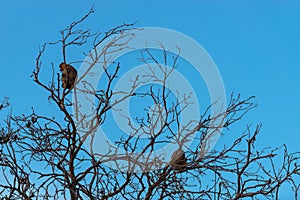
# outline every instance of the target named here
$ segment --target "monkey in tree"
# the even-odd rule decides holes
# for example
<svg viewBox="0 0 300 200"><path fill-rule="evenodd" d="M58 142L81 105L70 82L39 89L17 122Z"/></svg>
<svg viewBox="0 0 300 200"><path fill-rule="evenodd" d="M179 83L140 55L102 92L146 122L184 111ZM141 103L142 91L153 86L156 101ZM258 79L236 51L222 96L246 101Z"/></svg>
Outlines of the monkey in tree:
<svg viewBox="0 0 300 200"><path fill-rule="evenodd" d="M180 148L178 149L172 154L170 164L174 169L179 171L185 168L187 161L186 157L185 156L185 152Z"/></svg>
<svg viewBox="0 0 300 200"><path fill-rule="evenodd" d="M61 63L59 66L62 73L61 79L62 81L62 87L68 89L72 89L74 86L77 75L77 71L74 67L70 65L65 63Z"/></svg>

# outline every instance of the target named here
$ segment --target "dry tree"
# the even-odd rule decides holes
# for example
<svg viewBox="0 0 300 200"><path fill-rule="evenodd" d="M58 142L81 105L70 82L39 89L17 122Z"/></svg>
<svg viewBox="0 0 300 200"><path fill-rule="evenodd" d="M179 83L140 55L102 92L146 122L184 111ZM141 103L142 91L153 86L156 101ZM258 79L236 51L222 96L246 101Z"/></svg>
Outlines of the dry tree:
<svg viewBox="0 0 300 200"><path fill-rule="evenodd" d="M249 126L242 135L221 149L206 150L206 144L211 132L223 132L239 122L246 113L256 107L254 97L243 99L238 95L231 95L230 100L225 110L215 115L210 115L211 107L207 108L196 121L184 123L180 120L182 111L190 105L188 94L179 100L172 100L167 83L170 73L174 70L180 55L180 48L178 48L178 54L169 59L167 49L163 49L162 62L156 57L156 53L146 47L142 52L141 61L148 65L148 73L144 76L133 77L127 91L115 91L113 86L122 68L122 62L111 62L110 57L116 52L131 48L129 43L135 36L131 30L143 31L135 28L135 23L130 24L124 23L103 33L93 33L89 30L79 29L80 25L84 24L94 12L93 7L84 17L72 23L66 28L60 31L61 40L45 43L39 51L33 76L34 82L47 92L49 100L60 116L52 116L37 113L33 107L31 114L18 116L11 114L1 123L0 136L0 196L5 199L245 199L279 199L281 187L286 183L290 183L294 194L294 199L298 199L299 185L299 153L288 153L287 147L257 149L255 143L262 125L253 129ZM116 139L114 145L108 144L106 152L94 152L93 148L97 143L97 127L109 124L107 116L110 111L117 109L119 104L133 97L141 101L147 97L149 105L159 105L155 108L147 107L148 112L147 116L134 119L139 126L134 126L134 120L125 117L128 121L129 134L122 135ZM100 90L85 79L98 64L102 67L104 78ZM57 46L61 49L62 60L46 65L42 62L48 47ZM169 160L164 160L155 150L161 146L169 143L176 144L180 147L169 153ZM69 47L78 50L87 46L91 47L84 54L88 60L70 60ZM86 100L91 102L93 110L88 115L81 112L82 106L74 93L86 95ZM162 83L158 88L150 87L143 93L135 92L141 85L152 80ZM47 82L40 79L43 68L51 69L52 73ZM77 68L80 63L85 65L84 71L78 74L71 65ZM198 145L190 146L185 145L192 135ZM0 111L9 105L6 100L0 103ZM157 76L155 67L161 71L162 76ZM59 71L59 62L61 67L62 75ZM90 146L85 144L89 141Z"/></svg>

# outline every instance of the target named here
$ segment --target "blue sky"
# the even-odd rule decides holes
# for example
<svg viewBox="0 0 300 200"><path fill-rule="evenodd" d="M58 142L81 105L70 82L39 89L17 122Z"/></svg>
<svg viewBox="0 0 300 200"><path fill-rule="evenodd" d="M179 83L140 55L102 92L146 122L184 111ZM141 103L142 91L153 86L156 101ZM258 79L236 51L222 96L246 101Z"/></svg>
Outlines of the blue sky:
<svg viewBox="0 0 300 200"><path fill-rule="evenodd" d="M45 2L37 1L8 1L0 0L0 22L1 26L0 39L1 76L0 83L0 96L9 96L15 112L29 111L31 106L37 103L47 106L48 102L43 102L43 94L30 78L39 46L44 42L59 39L59 30L84 14L95 3L96 14L89 20L87 25L100 30L104 30L124 22L138 21L137 27L152 26L168 28L179 31L193 38L205 48L218 66L224 81L227 93L240 93L245 97L252 95L257 96L258 108L249 114L246 122L253 123L263 122L263 127L262 131L265 137L272 138L267 140L270 145L285 143L289 144L290 149L299 150L294 141L299 138L300 108L299 80L300 66L300 42L299 38L300 32L299 20L300 16L300 1L294 1L194 1L183 3L176 1L148 1L133 1L129 4L122 1L111 2L81 1L49 1Z"/></svg>
<svg viewBox="0 0 300 200"><path fill-rule="evenodd" d="M242 130L247 123L255 124L261 122L263 126L260 138L260 143L267 146L275 146L285 143L291 151L299 151L300 125L300 94L299 90L300 80L300 0L263 0L195 1L94 1L90 0L82 1L66 1L0 0L0 56L1 60L0 97L5 96L9 97L15 113L30 112L30 106L45 107L49 105L43 92L33 82L30 77L31 72L33 71L39 45L47 41L53 41L59 38L59 30L85 14L94 3L96 12L88 22L87 25L99 30L104 30L122 23L138 21L137 26L142 27L148 26L169 28L183 33L193 38L205 48L217 65L224 81L228 96L231 92L240 93L244 97L255 95L259 107L254 110L238 125ZM60 59L59 54L53 55Z"/></svg>

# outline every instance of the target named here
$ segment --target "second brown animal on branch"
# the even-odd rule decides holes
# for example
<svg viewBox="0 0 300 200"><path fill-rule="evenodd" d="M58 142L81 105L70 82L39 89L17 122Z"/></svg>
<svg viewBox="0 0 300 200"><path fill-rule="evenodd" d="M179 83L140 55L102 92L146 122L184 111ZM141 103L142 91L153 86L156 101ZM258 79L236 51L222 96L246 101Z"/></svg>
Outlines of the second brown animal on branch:
<svg viewBox="0 0 300 200"><path fill-rule="evenodd" d="M74 67L70 65L65 63L61 63L59 66L60 70L62 73L61 79L62 81L62 87L68 89L73 89L76 79L77 75L77 71Z"/></svg>
<svg viewBox="0 0 300 200"><path fill-rule="evenodd" d="M185 152L180 148L178 149L172 154L170 164L171 165L173 169L180 171L184 169L186 166L187 162L187 158L185 156Z"/></svg>

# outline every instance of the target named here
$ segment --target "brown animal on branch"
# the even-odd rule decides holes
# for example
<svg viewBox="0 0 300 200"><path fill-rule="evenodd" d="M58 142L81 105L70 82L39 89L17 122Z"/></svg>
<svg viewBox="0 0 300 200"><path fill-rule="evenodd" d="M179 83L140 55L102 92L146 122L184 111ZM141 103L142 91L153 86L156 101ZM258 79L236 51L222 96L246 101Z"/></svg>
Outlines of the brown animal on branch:
<svg viewBox="0 0 300 200"><path fill-rule="evenodd" d="M185 152L180 148L178 149L172 154L170 164L174 169L179 171L185 168L186 166L187 160L185 156Z"/></svg>
<svg viewBox="0 0 300 200"><path fill-rule="evenodd" d="M61 79L62 81L62 87L68 89L72 89L74 86L77 75L77 71L74 67L70 65L65 63L61 63L59 66L62 73Z"/></svg>

